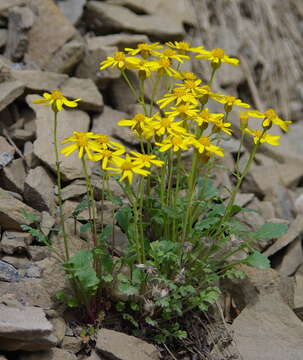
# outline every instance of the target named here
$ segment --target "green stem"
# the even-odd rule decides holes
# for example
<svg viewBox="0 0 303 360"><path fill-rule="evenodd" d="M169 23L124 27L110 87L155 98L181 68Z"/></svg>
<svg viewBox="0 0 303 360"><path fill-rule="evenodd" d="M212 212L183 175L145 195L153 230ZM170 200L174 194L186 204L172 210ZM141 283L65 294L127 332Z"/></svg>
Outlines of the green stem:
<svg viewBox="0 0 303 360"><path fill-rule="evenodd" d="M59 156L58 146L57 129L57 118L58 112L54 110L54 122L53 135L54 145L56 164L57 181L58 195L59 206L60 216L60 221L63 234L64 243L65 257L66 261L70 260L69 259L68 237L66 231L65 226L65 222L63 208L62 194L61 177L60 165Z"/></svg>
<svg viewBox="0 0 303 360"><path fill-rule="evenodd" d="M210 78L208 82L208 86L211 87L214 79L215 77L215 75L217 68L213 68L212 71Z"/></svg>
<svg viewBox="0 0 303 360"><path fill-rule="evenodd" d="M177 200L179 195L179 191L181 174L181 152L178 152L177 155L177 160L176 179L176 186L175 191L173 197L173 205L175 210L176 210ZM178 240L177 239L176 237L177 235L177 228L178 228L176 219L173 219L172 239L174 241Z"/></svg>
<svg viewBox="0 0 303 360"><path fill-rule="evenodd" d="M151 100L150 105L150 111L149 115L151 118L153 111L153 107L155 98L157 91L161 78L161 77L158 73L157 78L154 84L153 84Z"/></svg>
<svg viewBox="0 0 303 360"><path fill-rule="evenodd" d="M141 102L140 100L144 113L145 117L146 116L148 115L146 106L145 101L145 78L139 77L140 92L140 96Z"/></svg>
<svg viewBox="0 0 303 360"><path fill-rule="evenodd" d="M123 78L124 78L132 93L135 99L138 100L138 98L139 98L135 89L125 72L125 70L123 70L121 71Z"/></svg>

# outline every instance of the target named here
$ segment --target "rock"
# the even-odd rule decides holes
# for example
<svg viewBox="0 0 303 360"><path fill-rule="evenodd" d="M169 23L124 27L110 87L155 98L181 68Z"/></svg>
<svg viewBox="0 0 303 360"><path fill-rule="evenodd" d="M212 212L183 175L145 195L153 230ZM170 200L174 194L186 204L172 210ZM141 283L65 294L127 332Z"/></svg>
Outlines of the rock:
<svg viewBox="0 0 303 360"><path fill-rule="evenodd" d="M301 359L303 350L302 340L303 332L303 325L301 321L285 303L281 300L277 294L271 294L263 296L254 304L245 308L235 320L231 328L233 331L235 342L244 360L270 360Z"/></svg>
<svg viewBox="0 0 303 360"><path fill-rule="evenodd" d="M46 70L58 73L64 73L68 74L72 72L75 67L80 61L83 57L85 47L83 43L77 40L72 40L64 45L64 46L57 51L46 66L45 68Z"/></svg>
<svg viewBox="0 0 303 360"><path fill-rule="evenodd" d="M39 166L29 171L27 176L25 180L24 189L24 197L28 204L34 208L40 211L44 211L53 212L56 207L54 193L54 182L52 178L48 173L43 167Z"/></svg>
<svg viewBox="0 0 303 360"><path fill-rule="evenodd" d="M91 37L87 39L89 48L94 48L94 49L106 47L117 47L119 51L124 51L125 48L134 48L140 43L149 43L149 40L147 36L142 34L136 34L121 33L117 34L112 34L101 36Z"/></svg>
<svg viewBox="0 0 303 360"><path fill-rule="evenodd" d="M39 105L33 104L32 101L38 97L29 95L26 99L30 107L32 107L36 113L37 139L34 144L34 153L42 162L46 164L55 172L56 172L55 158L53 146L53 142L52 127L48 124L53 121L52 119L52 113L49 108ZM65 138L71 136L73 131L88 131L90 120L87 114L79 110L67 110L63 109L59 114L58 125L58 144ZM61 169L64 180L71 180L82 177L82 164L78 157L78 154L75 153L68 157L60 155Z"/></svg>
<svg viewBox="0 0 303 360"><path fill-rule="evenodd" d="M28 38L29 42L28 47L28 51L25 57L26 62L34 62L43 69L47 66L49 60L63 45L75 35L76 31L75 29L62 13L52 0L28 0L29 5L33 11L37 16L34 24L28 34ZM50 33L49 29L53 29Z"/></svg>
<svg viewBox="0 0 303 360"><path fill-rule="evenodd" d="M292 195L289 189L288 189L284 186L277 184L275 184L269 189L266 195L265 199L271 202L272 202L273 205L275 209L275 213L277 217L284 219L291 220L291 221L294 219L295 211L294 203Z"/></svg>
<svg viewBox="0 0 303 360"><path fill-rule="evenodd" d="M302 240L300 237L288 245L286 252L283 257L282 262L277 266L277 270L282 274L286 276L290 276L294 274L295 272L303 262Z"/></svg>
<svg viewBox="0 0 303 360"><path fill-rule="evenodd" d="M19 350L36 351L50 348L55 345L53 336L51 336L52 329L52 325L45 317L43 310L35 307L27 307L23 306L18 308L14 307L13 308L5 305L0 305L0 349L5 350L14 351Z"/></svg>
<svg viewBox="0 0 303 360"><path fill-rule="evenodd" d="M4 168L1 175L1 181L3 188L10 191L17 192L21 194L23 193L24 189L24 183L26 175L24 162L22 158L20 158L13 160L8 166L4 167Z"/></svg>
<svg viewBox="0 0 303 360"><path fill-rule="evenodd" d="M6 45L7 41L8 31L5 29L0 29L0 49L4 47Z"/></svg>
<svg viewBox="0 0 303 360"><path fill-rule="evenodd" d="M73 353L77 353L81 350L83 345L82 340L80 337L68 336L64 336L61 346L63 349Z"/></svg>
<svg viewBox="0 0 303 360"><path fill-rule="evenodd" d="M246 276L242 279L226 279L222 281L223 288L232 296L237 308L241 311L246 307L256 302L260 297L274 293L279 293L284 302L292 308L294 307L294 282L290 280L287 276L280 274L274 269L270 269L262 270L244 265L240 265L239 270L243 271Z"/></svg>
<svg viewBox="0 0 303 360"><path fill-rule="evenodd" d="M295 277L294 300L294 305L295 309L299 308L303 308L303 267L302 264L296 272Z"/></svg>
<svg viewBox="0 0 303 360"><path fill-rule="evenodd" d="M102 113L93 118L92 132L103 134L111 137L115 137L121 141L125 143L132 144L136 144L139 142L132 133L128 127L121 127L117 125L117 122L122 119L128 119L130 118L126 113L112 109L111 107L105 105Z"/></svg>
<svg viewBox="0 0 303 360"><path fill-rule="evenodd" d="M27 257L19 255L16 255L12 256L3 256L2 259L4 261L15 267L17 269L26 269L30 266L31 262L29 261Z"/></svg>
<svg viewBox="0 0 303 360"><path fill-rule="evenodd" d="M34 15L30 8L23 6L11 8L9 12L8 35L7 44L5 54L6 57L13 61L17 62L22 60L27 50L28 44L28 39L27 35L34 22Z"/></svg>
<svg viewBox="0 0 303 360"><path fill-rule="evenodd" d="M97 335L96 348L97 352L106 357L109 357L113 359L126 360L132 359L133 360L154 360L159 359L159 354L156 348L152 345L140 339L115 331L106 329L102 328L104 329L99 330Z"/></svg>
<svg viewBox="0 0 303 360"><path fill-rule="evenodd" d="M27 233L17 232L11 232L5 231L3 234L0 245L1 245L1 250L5 253L11 255L15 254L16 253L26 253L27 249L27 246L31 243L32 239L32 238L31 234Z"/></svg>
<svg viewBox="0 0 303 360"><path fill-rule="evenodd" d="M299 195L295 201L294 205L296 213L299 214L303 214L303 194Z"/></svg>
<svg viewBox="0 0 303 360"><path fill-rule="evenodd" d="M55 223L55 219L47 212L44 212L44 210L41 214L41 222L40 227L41 225L41 230L45 236L48 236Z"/></svg>
<svg viewBox="0 0 303 360"><path fill-rule="evenodd" d="M17 270L13 266L8 263L4 261L0 260L0 281L11 282L15 282L19 281L19 274Z"/></svg>
<svg viewBox="0 0 303 360"><path fill-rule="evenodd" d="M104 34L113 32L115 33L123 31L150 35L152 38L163 41L174 39L178 40L182 39L184 35L184 29L180 20L161 15L138 15L126 8L96 1L90 1L87 5L85 15L86 20L89 26L99 34Z"/></svg>
<svg viewBox="0 0 303 360"><path fill-rule="evenodd" d="M34 168L40 165L41 165L41 163L34 153L34 147L32 142L29 141L24 144L24 160L28 169Z"/></svg>
<svg viewBox="0 0 303 360"><path fill-rule="evenodd" d="M38 212L20 201L20 200L16 199L12 194L0 188L0 224L4 230L21 230L20 224L24 224L29 225L33 222L27 219L22 215L22 210L30 214L35 216L39 219Z"/></svg>
<svg viewBox="0 0 303 360"><path fill-rule="evenodd" d="M103 107L103 98L101 94L98 90L96 86L91 79L69 78L61 87L60 89L67 98L76 99L80 98L81 100L79 103L79 108L86 110L95 111L102 111Z"/></svg>
<svg viewBox="0 0 303 360"><path fill-rule="evenodd" d="M4 109L11 103L21 95L22 95L24 90L24 85L19 81L10 80L12 81L6 81L1 83L1 79L0 82L0 111Z"/></svg>
<svg viewBox="0 0 303 360"><path fill-rule="evenodd" d="M27 250L31 260L34 261L40 261L44 259L49 256L50 256L50 251L46 246L42 246L32 245L27 248Z"/></svg>
<svg viewBox="0 0 303 360"><path fill-rule="evenodd" d="M75 181L63 188L61 193L63 202L64 201L70 199L79 199L84 195L87 193L85 182L84 182L80 180L75 180Z"/></svg>
<svg viewBox="0 0 303 360"><path fill-rule="evenodd" d="M52 349L47 351L43 351L30 354L23 354L21 355L20 360L77 360L77 357L73 354L65 350L63 350L58 348L54 348Z"/></svg>
<svg viewBox="0 0 303 360"><path fill-rule="evenodd" d="M31 264L28 269L24 272L24 277L29 278L37 279L41 278L42 273L42 269L37 265L35 264Z"/></svg>
<svg viewBox="0 0 303 360"><path fill-rule="evenodd" d="M61 85L63 83L68 79L68 76L64 74L58 74L53 72L34 70L24 70L20 71L17 70L12 72L12 75L26 86L26 89L32 92L41 92L41 93L45 91L50 92L53 90L58 89Z"/></svg>
<svg viewBox="0 0 303 360"><path fill-rule="evenodd" d="M303 230L303 216L302 214L298 214L295 220L291 223L287 232L287 233L282 236L271 246L262 254L267 257L272 255L289 244L302 234Z"/></svg>
<svg viewBox="0 0 303 360"><path fill-rule="evenodd" d="M4 14L6 11L12 7L24 4L25 0L9 0L11 1L4 0L0 0L0 14Z"/></svg>
<svg viewBox="0 0 303 360"><path fill-rule="evenodd" d="M65 1L60 1L58 5L60 9L62 12L66 17L73 25L77 25L81 19L83 12L84 7L87 1L88 0L79 0L75 2L76 1L70 0L63 0Z"/></svg>
<svg viewBox="0 0 303 360"><path fill-rule="evenodd" d="M5 167L13 160L15 152L15 148L8 143L5 137L1 136L0 137L0 169ZM1 88L1 84L0 86Z"/></svg>
<svg viewBox="0 0 303 360"><path fill-rule="evenodd" d="M66 323L64 319L60 317L56 317L50 320L53 326L53 333L54 335L57 339L57 345L61 344L63 340L64 336L65 338Z"/></svg>

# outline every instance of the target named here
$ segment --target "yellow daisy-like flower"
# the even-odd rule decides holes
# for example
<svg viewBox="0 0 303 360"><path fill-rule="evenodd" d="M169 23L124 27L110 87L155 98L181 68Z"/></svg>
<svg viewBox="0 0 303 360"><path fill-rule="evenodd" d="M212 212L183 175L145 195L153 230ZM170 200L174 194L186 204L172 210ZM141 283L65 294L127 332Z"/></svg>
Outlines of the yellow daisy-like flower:
<svg viewBox="0 0 303 360"><path fill-rule="evenodd" d="M162 117L158 114L157 113L154 117L155 120L153 124L153 127L157 136L162 136L166 134L171 134L172 132L185 133L186 131L181 125L184 121L174 122L174 117Z"/></svg>
<svg viewBox="0 0 303 360"><path fill-rule="evenodd" d="M211 122L214 124L213 131L212 129L213 133L224 132L229 135L232 135L232 131L233 132L230 128L232 124L229 122L224 122L223 119L219 119Z"/></svg>
<svg viewBox="0 0 303 360"><path fill-rule="evenodd" d="M216 68L220 67L221 63L227 63L231 65L236 66L239 64L239 60L235 58L232 58L226 55L223 49L219 48L216 48L210 51L204 50L203 51L202 49L201 54L197 55L196 58L201 59L205 59L211 61L212 67Z"/></svg>
<svg viewBox="0 0 303 360"><path fill-rule="evenodd" d="M189 80L197 80L197 75L192 72L188 72L180 71L178 77L176 77L180 80L184 80L182 81Z"/></svg>
<svg viewBox="0 0 303 360"><path fill-rule="evenodd" d="M219 156L223 157L224 155L223 149L218 146L212 144L209 138L210 137L202 136L198 139L197 139L193 142L193 146L198 150L198 152L202 154L202 153L206 152L213 153Z"/></svg>
<svg viewBox="0 0 303 360"><path fill-rule="evenodd" d="M101 148L100 147L94 140L98 138L98 135L95 134L91 132L81 132L73 131L74 136L69 137L62 141L61 144L65 144L71 142L75 143L70 145L69 145L62 149L61 153L67 156L71 155L74 151L79 151L78 156L80 158L82 158L84 154L87 154L87 157L91 160L93 159L93 155L92 155L91 151L97 151Z"/></svg>
<svg viewBox="0 0 303 360"><path fill-rule="evenodd" d="M152 72L156 72L159 68L159 64L155 61L142 60L142 59L135 57L131 57L127 59L128 63L128 69L134 69L139 71L139 75L143 75L144 78L152 76Z"/></svg>
<svg viewBox="0 0 303 360"><path fill-rule="evenodd" d="M107 59L101 62L100 65L100 70L102 70L108 67L116 67L121 70L124 70L126 67L127 63L127 59L126 55L123 51L119 51L114 54L113 57L107 57Z"/></svg>
<svg viewBox="0 0 303 360"><path fill-rule="evenodd" d="M180 75L179 74L172 66L172 62L170 58L166 56L162 55L161 55L157 61L159 66L158 70L158 74L162 76L165 75L172 77L176 77Z"/></svg>
<svg viewBox="0 0 303 360"><path fill-rule="evenodd" d="M190 118L194 117L200 111L193 105L186 104L182 104L175 107L170 107L175 111L170 112L166 112L165 115L170 116L179 116L183 119Z"/></svg>
<svg viewBox="0 0 303 360"><path fill-rule="evenodd" d="M204 108L199 114L192 119L200 126L201 126L206 123L213 122L211 123L215 123L219 121L224 118L224 114L222 113L210 113L208 108Z"/></svg>
<svg viewBox="0 0 303 360"><path fill-rule="evenodd" d="M166 45L174 49L177 49L180 54L185 54L189 52L200 53L204 48L203 46L195 47L190 47L192 46L188 43L184 41L179 41L181 42L176 41L174 42L167 42Z"/></svg>
<svg viewBox="0 0 303 360"><path fill-rule="evenodd" d="M179 86L179 89L183 89L194 96L198 96L200 93L200 84L203 82L200 80L192 80L186 79L182 82L184 83L177 83L176 86Z"/></svg>
<svg viewBox="0 0 303 360"><path fill-rule="evenodd" d="M156 159L156 155L153 155L143 154L135 152L133 152L129 153L135 157L131 159L134 160L134 164L142 165L142 167L150 168L152 164L153 165L160 167L163 166L164 162Z"/></svg>
<svg viewBox="0 0 303 360"><path fill-rule="evenodd" d="M33 101L33 103L38 104L44 104L52 106L53 111L57 112L62 110L63 109L63 105L73 108L78 106L78 101L79 103L80 99L78 99L71 101L66 98L61 91L57 90L54 90L50 93L43 93L43 99L38 99Z"/></svg>
<svg viewBox="0 0 303 360"><path fill-rule="evenodd" d="M287 126L293 122L289 121L285 121L280 118L277 114L274 109L269 109L264 112L264 113L257 111L251 111L249 115L253 117L264 119L263 123L262 124L264 128L268 128L273 124L277 125L278 126L287 133L289 126Z"/></svg>
<svg viewBox="0 0 303 360"><path fill-rule="evenodd" d="M128 180L129 184L132 184L134 174L138 174L144 176L146 176L150 174L150 172L141 168L143 167L141 164L135 163L129 155L127 153L125 158L118 157L112 159L112 164L117 167L110 167L106 169L112 171L113 171L117 174L121 174L122 175L119 180L119 182L121 182L126 179Z"/></svg>
<svg viewBox="0 0 303 360"><path fill-rule="evenodd" d="M174 152L181 150L185 151L189 149L189 147L192 143L192 139L188 136L186 136L174 134L169 136L162 141L162 143L155 142L157 143L155 143L158 147L159 145L159 150L160 152L164 152L172 148Z"/></svg>
<svg viewBox="0 0 303 360"><path fill-rule="evenodd" d="M259 130L254 130L246 128L244 131L250 135L253 136L255 145L256 144L259 143L267 143L273 146L279 146L280 144L279 142L280 136L274 136L270 134L266 134L265 131Z"/></svg>
<svg viewBox="0 0 303 360"><path fill-rule="evenodd" d="M212 99L220 103L224 104L224 108L226 112L231 112L233 108L233 106L236 106L244 108L250 108L250 105L246 103L242 102L242 100L238 99L237 98L233 96L229 96L218 94L212 94Z"/></svg>
<svg viewBox="0 0 303 360"><path fill-rule="evenodd" d="M195 97L185 88L174 88L171 93L164 94L163 98L157 101L158 104L160 104L160 108L164 108L165 107L169 104L174 101L176 101L176 105L178 105L181 103L188 103L192 104L197 105L198 103Z"/></svg>
<svg viewBox="0 0 303 360"><path fill-rule="evenodd" d="M118 126L126 126L130 127L133 131L139 135L141 135L144 130L145 130L146 126L150 124L152 120L152 118L148 117L141 113L137 113L133 118L129 120L123 119L118 122Z"/></svg>
<svg viewBox="0 0 303 360"><path fill-rule="evenodd" d="M156 42L156 43L149 44L145 43L139 43L135 49L129 48L125 48L124 50L128 52L131 55L140 55L145 59L149 57L154 56L158 54L159 53L154 50L162 49L164 47L158 43L160 42Z"/></svg>
<svg viewBox="0 0 303 360"><path fill-rule="evenodd" d="M162 54L159 53L158 55L163 55L167 57L172 60L176 60L181 63L185 62L183 61L185 60L189 60L190 58L189 56L180 54L180 53L169 48L167 49L165 49Z"/></svg>
<svg viewBox="0 0 303 360"><path fill-rule="evenodd" d="M96 143L98 144L100 149L105 149L110 148L114 150L119 149L125 149L123 145L117 142L113 141L109 138L109 136L102 134L96 134Z"/></svg>
<svg viewBox="0 0 303 360"><path fill-rule="evenodd" d="M101 168L105 171L107 167L109 162L123 154L125 151L124 147L123 149L122 147L121 149L114 151L108 149L104 149L98 150L98 152L93 155L92 158L93 161L101 161Z"/></svg>

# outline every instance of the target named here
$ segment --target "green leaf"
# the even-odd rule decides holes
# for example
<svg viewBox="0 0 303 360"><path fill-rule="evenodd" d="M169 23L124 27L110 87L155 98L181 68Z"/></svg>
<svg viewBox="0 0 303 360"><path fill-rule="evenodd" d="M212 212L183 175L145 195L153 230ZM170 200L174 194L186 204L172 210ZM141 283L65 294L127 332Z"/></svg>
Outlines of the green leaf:
<svg viewBox="0 0 303 360"><path fill-rule="evenodd" d="M22 230L23 230L30 233L30 234L40 242L46 245L50 245L50 243L48 239L40 230L32 228L31 226L25 225L21 225Z"/></svg>
<svg viewBox="0 0 303 360"><path fill-rule="evenodd" d="M68 262L67 265L70 265L73 269L77 271L81 271L90 267L92 263L93 259L93 255L91 251L89 250L81 249L83 250L80 250L71 257Z"/></svg>
<svg viewBox="0 0 303 360"><path fill-rule="evenodd" d="M82 234L86 232L91 230L91 223L87 222L89 223L84 224L80 226L80 234Z"/></svg>
<svg viewBox="0 0 303 360"><path fill-rule="evenodd" d="M123 282L118 285L118 290L122 293L128 296L130 296L138 294L138 289L130 284L130 283Z"/></svg>
<svg viewBox="0 0 303 360"><path fill-rule="evenodd" d="M253 253L248 256L245 260L245 263L250 266L253 267L261 269L266 269L270 268L270 262L268 258L263 255L259 252L258 251L254 251Z"/></svg>
<svg viewBox="0 0 303 360"><path fill-rule="evenodd" d="M114 196L110 193L108 193L107 195L106 193L106 198L111 201L114 205L122 206L123 204L123 202L120 197Z"/></svg>
<svg viewBox="0 0 303 360"><path fill-rule="evenodd" d="M21 209L20 212L21 214L24 218L25 219L33 223L34 223L39 221L38 217L37 217L34 215L26 211L25 209Z"/></svg>
<svg viewBox="0 0 303 360"><path fill-rule="evenodd" d="M120 301L116 304L116 310L119 312L121 312L125 310L125 303L124 303Z"/></svg>
<svg viewBox="0 0 303 360"><path fill-rule="evenodd" d="M261 226L256 232L252 233L251 234L254 239L259 239L261 238L266 239L270 239L277 238L283 235L287 232L288 228L289 227L285 224L273 223L268 222Z"/></svg>
<svg viewBox="0 0 303 360"><path fill-rule="evenodd" d="M99 280L94 269L92 268L86 268L86 269L79 271L76 272L75 275L81 284L83 288L88 289L92 289L94 290L98 285L100 281Z"/></svg>
<svg viewBox="0 0 303 360"><path fill-rule="evenodd" d="M128 228L132 218L132 211L130 207L123 207L119 209L115 215L115 217L117 221L118 224L125 233L127 233Z"/></svg>
<svg viewBox="0 0 303 360"><path fill-rule="evenodd" d="M101 244L105 242L112 234L113 230L113 225L109 225L111 224L107 225L103 228L101 233L99 234L98 235L98 240L100 244L101 242Z"/></svg>
<svg viewBox="0 0 303 360"><path fill-rule="evenodd" d="M203 231L209 229L211 226L217 224L220 219L217 217L208 217L200 221L198 221L195 225L194 231Z"/></svg>
<svg viewBox="0 0 303 360"><path fill-rule="evenodd" d="M110 274L102 276L102 280L105 282L112 282L113 280L113 276Z"/></svg>
<svg viewBox="0 0 303 360"><path fill-rule="evenodd" d="M89 206L89 200L87 199L85 199L81 201L76 207L73 211L72 214L73 217L76 217L84 210Z"/></svg>
<svg viewBox="0 0 303 360"><path fill-rule="evenodd" d="M197 179L197 184L199 188L200 196L198 197L209 198L218 196L219 192L218 191L213 185L213 181L207 178L203 178L201 177Z"/></svg>

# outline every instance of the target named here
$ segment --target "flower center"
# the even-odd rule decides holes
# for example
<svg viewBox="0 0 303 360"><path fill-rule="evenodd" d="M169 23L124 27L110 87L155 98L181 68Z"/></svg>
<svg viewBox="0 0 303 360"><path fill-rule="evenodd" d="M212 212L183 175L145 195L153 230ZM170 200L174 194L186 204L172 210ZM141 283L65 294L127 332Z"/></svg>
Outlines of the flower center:
<svg viewBox="0 0 303 360"><path fill-rule="evenodd" d="M265 111L265 113L264 113L267 119L268 118L270 120L272 120L275 116L276 118L276 115L275 110L271 109L267 109L269 110Z"/></svg>
<svg viewBox="0 0 303 360"><path fill-rule="evenodd" d="M232 96L227 96L226 99L226 103L229 105L233 105L235 103L236 99L236 97Z"/></svg>
<svg viewBox="0 0 303 360"><path fill-rule="evenodd" d="M171 123L171 120L168 118L163 118L161 121L161 125L164 127L169 127Z"/></svg>
<svg viewBox="0 0 303 360"><path fill-rule="evenodd" d="M181 105L177 107L177 111L180 113L186 113L188 110L188 106L186 105Z"/></svg>
<svg viewBox="0 0 303 360"><path fill-rule="evenodd" d="M52 90L52 99L54 100L58 100L63 97L63 96L62 92L58 90L54 90L53 92Z"/></svg>
<svg viewBox="0 0 303 360"><path fill-rule="evenodd" d="M183 75L184 79L189 80L194 80L196 79L196 75L194 73L190 72L184 72Z"/></svg>
<svg viewBox="0 0 303 360"><path fill-rule="evenodd" d="M215 48L217 49L213 49L212 52L213 57L215 57L221 60L225 55L224 50L220 48Z"/></svg>
<svg viewBox="0 0 303 360"><path fill-rule="evenodd" d="M176 54L176 51L175 51L171 49L165 49L163 52L164 55L170 57L168 56L172 56Z"/></svg>
<svg viewBox="0 0 303 360"><path fill-rule="evenodd" d="M138 49L142 50L143 51L149 51L150 49L150 45L146 43L140 43L142 44L138 44Z"/></svg>
<svg viewBox="0 0 303 360"><path fill-rule="evenodd" d="M163 68L170 67L171 63L169 59L170 58L164 57L162 57L159 61L159 63Z"/></svg>
<svg viewBox="0 0 303 360"><path fill-rule="evenodd" d="M198 140L200 144L205 146L209 146L211 145L210 141L208 137L202 137Z"/></svg>
<svg viewBox="0 0 303 360"><path fill-rule="evenodd" d="M179 43L179 48L182 50L188 50L189 48L189 44L186 42L182 42L184 41L180 42Z"/></svg>
<svg viewBox="0 0 303 360"><path fill-rule="evenodd" d="M149 155L141 155L140 157L143 162L149 162L151 160L151 156Z"/></svg>
<svg viewBox="0 0 303 360"><path fill-rule="evenodd" d="M85 133L79 133L75 136L77 136L77 143L79 147L85 147L87 145L88 141L87 137Z"/></svg>
<svg viewBox="0 0 303 360"><path fill-rule="evenodd" d="M121 166L121 169L124 170L131 170L133 168L133 164L129 161L124 161Z"/></svg>
<svg viewBox="0 0 303 360"><path fill-rule="evenodd" d="M125 60L125 56L124 52L116 52L114 55L114 59L117 61L123 61Z"/></svg>
<svg viewBox="0 0 303 360"><path fill-rule="evenodd" d="M182 138L178 137L173 137L171 141L171 143L175 146L181 145L182 143Z"/></svg>
<svg viewBox="0 0 303 360"><path fill-rule="evenodd" d="M99 143L101 144L108 143L109 141L109 140L108 136L104 135L99 135L98 140Z"/></svg>
<svg viewBox="0 0 303 360"><path fill-rule="evenodd" d="M136 114L133 119L136 123L143 123L145 120L145 116L142 114Z"/></svg>
<svg viewBox="0 0 303 360"><path fill-rule="evenodd" d="M174 90L173 88L173 92L175 96L180 97L185 96L187 93L185 89L179 88L175 88Z"/></svg>
<svg viewBox="0 0 303 360"><path fill-rule="evenodd" d="M255 130L254 132L256 137L260 138L262 134L262 131L260 130Z"/></svg>

